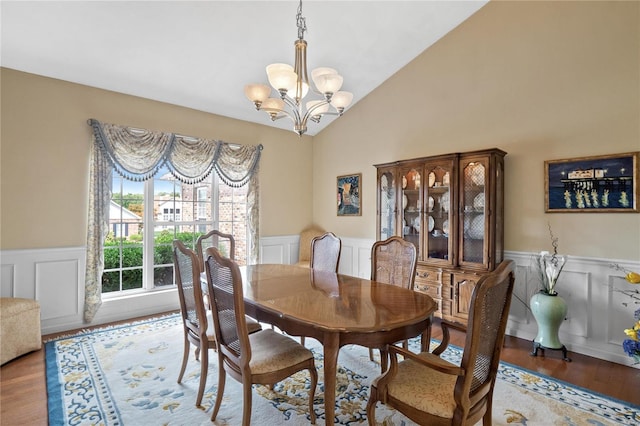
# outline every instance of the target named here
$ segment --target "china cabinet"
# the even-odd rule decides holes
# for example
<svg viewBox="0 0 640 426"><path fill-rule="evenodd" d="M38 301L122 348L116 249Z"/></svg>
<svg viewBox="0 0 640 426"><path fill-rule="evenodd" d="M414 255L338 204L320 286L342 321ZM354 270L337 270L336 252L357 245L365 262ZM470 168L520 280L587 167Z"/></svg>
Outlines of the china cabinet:
<svg viewBox="0 0 640 426"><path fill-rule="evenodd" d="M478 151L433 156L375 165L377 169L377 240L383 240L395 235L401 236L415 245L418 251L418 264L414 289L429 294L437 301L439 308L436 315L448 320L466 324L468 317L468 308L474 286L481 276L493 270L503 259L504 175L504 151L497 148Z"/></svg>

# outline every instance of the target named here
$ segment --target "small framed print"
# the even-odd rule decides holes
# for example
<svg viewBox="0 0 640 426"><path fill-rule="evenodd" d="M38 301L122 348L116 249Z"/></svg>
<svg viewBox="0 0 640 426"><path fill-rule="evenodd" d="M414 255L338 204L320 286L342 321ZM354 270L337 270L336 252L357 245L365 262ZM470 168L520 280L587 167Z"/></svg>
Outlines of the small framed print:
<svg viewBox="0 0 640 426"><path fill-rule="evenodd" d="M639 212L638 199L638 163L640 152L576 158L570 159L545 161L545 212Z"/></svg>
<svg viewBox="0 0 640 426"><path fill-rule="evenodd" d="M361 192L361 174L337 176L337 216L361 216L361 200L360 196Z"/></svg>

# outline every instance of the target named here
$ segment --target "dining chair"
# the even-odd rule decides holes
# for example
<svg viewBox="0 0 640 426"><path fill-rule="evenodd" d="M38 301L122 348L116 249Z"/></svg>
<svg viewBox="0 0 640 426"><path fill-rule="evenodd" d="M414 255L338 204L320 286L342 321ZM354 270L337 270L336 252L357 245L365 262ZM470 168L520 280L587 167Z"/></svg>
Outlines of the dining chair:
<svg viewBox="0 0 640 426"><path fill-rule="evenodd" d="M339 260L341 251L341 240L333 232L326 232L321 235L315 237L311 240L310 263L310 268L316 270L338 273ZM305 345L305 336L301 336L300 341L302 345Z"/></svg>
<svg viewBox="0 0 640 426"><path fill-rule="evenodd" d="M235 240L233 235L224 233L217 230L213 230L197 238L196 245L198 255L201 261L201 272L204 272L204 264L206 249L210 247L217 247L224 254L231 259L235 259Z"/></svg>
<svg viewBox="0 0 640 426"><path fill-rule="evenodd" d="M514 262L506 259L494 271L480 278L472 293L467 327L445 321L441 322L443 333L442 343L431 353L427 352L415 353L393 345L388 346L391 362L388 370L373 381L367 406L368 425L375 425L375 409L378 401L399 411L418 424L433 425L474 425L482 419L484 426L492 425L492 399L514 284ZM466 338L460 365L453 364L439 357L449 344L449 327L466 331ZM397 355L402 355L403 360L399 362Z"/></svg>
<svg viewBox="0 0 640 426"><path fill-rule="evenodd" d="M177 382L181 383L187 365L191 343L196 347L195 354L196 361L200 358L200 379L196 402L196 406L200 406L206 382L208 367L208 350L216 348L212 318L206 312L200 277L200 267L201 263L196 253L187 247L180 240L173 240L173 252L176 281L180 302L180 307L184 332L184 348L182 364Z"/></svg>
<svg viewBox="0 0 640 426"><path fill-rule="evenodd" d="M218 343L218 388L211 421L215 421L222 401L227 373L243 385L243 426L249 426L251 418L252 394L252 384L263 384L271 387L276 383L302 370L309 370L311 384L308 404L310 423L315 425L315 416L313 404L318 377L312 352L289 337L269 329L265 329L251 334L247 333L242 278L238 265L234 260L223 257L216 247L210 247L206 252L205 270L212 303L212 310L216 336Z"/></svg>
<svg viewBox="0 0 640 426"><path fill-rule="evenodd" d="M339 261L341 249L341 240L333 232L326 232L320 236L314 237L311 242L311 251L310 268L336 272L338 271Z"/></svg>
<svg viewBox="0 0 640 426"><path fill-rule="evenodd" d="M372 247L371 254L371 280L410 289L414 288L417 264L417 252L416 247L413 243L409 242L398 236L393 236L385 240L375 242ZM381 365L384 371L387 365L387 358L383 349L381 352ZM371 361L373 361L373 350L369 348L369 356ZM405 339L403 346L406 350L408 347L408 343Z"/></svg>

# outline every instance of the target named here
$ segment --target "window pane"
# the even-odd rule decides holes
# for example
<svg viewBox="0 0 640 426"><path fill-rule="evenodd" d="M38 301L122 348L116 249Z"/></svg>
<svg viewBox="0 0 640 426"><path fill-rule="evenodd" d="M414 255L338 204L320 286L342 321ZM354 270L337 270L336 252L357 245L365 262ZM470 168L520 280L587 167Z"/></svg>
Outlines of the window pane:
<svg viewBox="0 0 640 426"><path fill-rule="evenodd" d="M163 267L158 267L154 268L154 284L156 287L163 286L170 286L174 284L173 265L169 266Z"/></svg>
<svg viewBox="0 0 640 426"><path fill-rule="evenodd" d="M139 289L143 288L143 277L142 268L136 268L138 269L124 270L122 272L122 290Z"/></svg>
<svg viewBox="0 0 640 426"><path fill-rule="evenodd" d="M156 227L154 235L154 265L164 265L173 263L172 246L175 235L174 229L164 229L164 227Z"/></svg>
<svg viewBox="0 0 640 426"><path fill-rule="evenodd" d="M245 265L247 258L247 250L246 205L246 199L247 185L240 188L233 188L220 182L218 187L219 191L218 210L218 229L222 232L230 234L234 236L235 244L235 259L238 264Z"/></svg>
<svg viewBox="0 0 640 426"><path fill-rule="evenodd" d="M102 278L102 292L105 293L117 291L120 291L120 271L112 271L110 272L104 272Z"/></svg>
<svg viewBox="0 0 640 426"><path fill-rule="evenodd" d="M144 183L128 181L117 174L113 172L112 185L112 198L108 214L109 232L105 238L104 249L104 273L102 279L103 293L111 292L142 287L142 241L144 202Z"/></svg>

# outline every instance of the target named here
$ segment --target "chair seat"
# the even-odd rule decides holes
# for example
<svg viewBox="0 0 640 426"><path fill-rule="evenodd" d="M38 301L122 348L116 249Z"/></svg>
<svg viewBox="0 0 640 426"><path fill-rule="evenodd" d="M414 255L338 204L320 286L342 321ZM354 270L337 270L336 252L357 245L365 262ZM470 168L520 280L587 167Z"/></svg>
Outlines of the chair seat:
<svg viewBox="0 0 640 426"><path fill-rule="evenodd" d="M454 389L457 379L457 375L446 374L424 366L412 360L408 359L398 363L398 373L388 385L388 395L405 403L421 411L443 418L452 418L456 407L454 396ZM433 364L454 365L432 354L424 352L419 354L419 358L426 358ZM429 395L428 399L423 395Z"/></svg>
<svg viewBox="0 0 640 426"><path fill-rule="evenodd" d="M313 358L313 353L292 339L276 332L270 329L266 329L249 335L252 356L250 363L251 375L262 374L284 369L291 366L295 365Z"/></svg>

